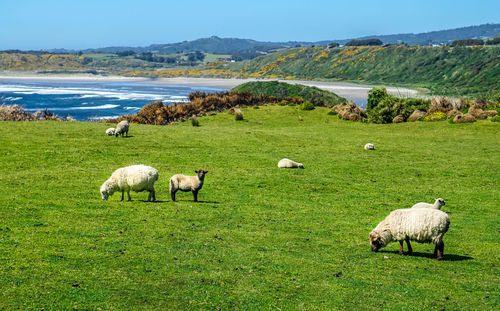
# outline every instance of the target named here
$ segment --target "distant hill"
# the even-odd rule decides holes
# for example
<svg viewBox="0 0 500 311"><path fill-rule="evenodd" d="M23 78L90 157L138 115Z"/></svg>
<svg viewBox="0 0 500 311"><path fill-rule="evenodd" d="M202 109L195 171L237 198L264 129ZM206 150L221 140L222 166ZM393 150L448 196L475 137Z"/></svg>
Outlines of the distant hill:
<svg viewBox="0 0 500 311"><path fill-rule="evenodd" d="M222 38L215 36L195 40L164 44L155 44L145 47L109 47L85 50L82 52L91 52L114 53L129 50L139 53L147 52L167 54L181 52L190 52L197 51L216 54L235 54L244 52L251 55L251 57L243 56L243 58L252 58L256 56L263 55L282 49L303 46L325 46L331 42L336 42L344 44L353 39L361 40L369 38L375 38L379 39L385 43L399 43L404 42L410 45L448 44L455 40L461 39L478 38L490 38L500 34L500 23L495 24L485 24L477 26L473 26L415 34L411 33L405 34L381 35L373 35L355 38L336 40L327 40L312 42L299 41L277 42L265 42L248 39L230 38Z"/></svg>

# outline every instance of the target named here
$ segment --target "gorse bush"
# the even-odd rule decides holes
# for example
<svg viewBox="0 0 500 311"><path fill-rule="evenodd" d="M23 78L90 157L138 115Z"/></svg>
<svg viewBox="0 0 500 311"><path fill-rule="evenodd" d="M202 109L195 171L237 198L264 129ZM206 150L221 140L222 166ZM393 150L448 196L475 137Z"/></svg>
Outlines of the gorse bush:
<svg viewBox="0 0 500 311"><path fill-rule="evenodd" d="M197 117L196 116L192 116L194 117L191 117L191 122L192 126L197 127L199 126L199 121Z"/></svg>
<svg viewBox="0 0 500 311"><path fill-rule="evenodd" d="M304 102L299 106L301 110L311 110L315 109L314 104L310 103L312 102L306 101Z"/></svg>
<svg viewBox="0 0 500 311"><path fill-rule="evenodd" d="M495 116L491 117L491 121L494 122L500 122L500 115Z"/></svg>
<svg viewBox="0 0 500 311"><path fill-rule="evenodd" d="M447 114L443 112L437 111L438 112L434 112L428 115L423 118L423 121L442 121L447 119L448 118Z"/></svg>
<svg viewBox="0 0 500 311"><path fill-rule="evenodd" d="M367 109L372 109L376 107L382 98L383 98L388 95L387 92L386 88L382 88L377 87L373 88L368 92Z"/></svg>

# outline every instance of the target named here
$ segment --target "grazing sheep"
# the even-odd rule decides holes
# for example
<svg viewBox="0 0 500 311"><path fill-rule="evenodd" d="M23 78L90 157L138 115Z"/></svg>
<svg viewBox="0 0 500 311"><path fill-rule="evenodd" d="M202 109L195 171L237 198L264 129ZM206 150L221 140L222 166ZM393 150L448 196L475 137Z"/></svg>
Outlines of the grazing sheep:
<svg viewBox="0 0 500 311"><path fill-rule="evenodd" d="M375 150L374 144L370 143L366 143L368 144L365 144L364 149L367 150Z"/></svg>
<svg viewBox="0 0 500 311"><path fill-rule="evenodd" d="M103 200L107 200L115 191L122 191L121 200L122 202L124 199L124 193L126 190L128 197L128 201L131 201L130 190L137 192L145 191L149 191L148 202L156 200L155 193L154 184L158 179L158 171L153 167L142 165L133 165L126 167L117 169L108 180L104 182L100 189Z"/></svg>
<svg viewBox="0 0 500 311"><path fill-rule="evenodd" d="M175 201L175 195L178 190L185 192L193 192L194 202L197 202L197 197L198 191L202 188L204 181L205 174L209 171L199 170L194 172L198 175L194 176L188 176L180 174L177 174L171 177L170 182L170 186L169 188L172 201Z"/></svg>
<svg viewBox="0 0 500 311"><path fill-rule="evenodd" d="M285 158L278 162L278 168L299 168L304 169L304 167L302 163L299 163L289 159Z"/></svg>
<svg viewBox="0 0 500 311"><path fill-rule="evenodd" d="M440 210L441 207L445 205L445 203L444 199L440 198L439 198L437 199L436 199L434 204L427 203L423 202L418 203L413 205L412 208L430 208Z"/></svg>
<svg viewBox="0 0 500 311"><path fill-rule="evenodd" d="M115 128L109 128L106 130L106 134L109 136L113 136L115 133Z"/></svg>
<svg viewBox="0 0 500 311"><path fill-rule="evenodd" d="M117 125L115 132L115 137L117 137L120 135L124 136L124 132L128 137L129 125L128 121L124 120L120 122Z"/></svg>
<svg viewBox="0 0 500 311"><path fill-rule="evenodd" d="M372 231L369 236L372 251L376 252L381 248L393 241L398 241L400 244L399 254L403 254L403 241L406 241L408 248L408 254L412 255L412 249L410 244L410 240L416 241L420 243L435 243L434 255L439 260L443 259L444 244L442 239L444 235L448 230L450 223L448 215L444 212L439 210L426 208L414 209L409 209L399 209L392 212L381 222Z"/></svg>

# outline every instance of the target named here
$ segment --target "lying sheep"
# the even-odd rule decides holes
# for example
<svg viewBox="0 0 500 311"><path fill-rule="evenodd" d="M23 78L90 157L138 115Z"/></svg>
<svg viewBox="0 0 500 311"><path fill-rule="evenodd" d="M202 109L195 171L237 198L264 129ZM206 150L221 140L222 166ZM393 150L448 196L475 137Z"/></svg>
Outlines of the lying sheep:
<svg viewBox="0 0 500 311"><path fill-rule="evenodd" d="M289 159L285 158L278 162L278 168L299 168L304 169L304 167L302 163L299 163Z"/></svg>
<svg viewBox="0 0 500 311"><path fill-rule="evenodd" d="M423 202L417 203L412 206L412 208L430 208L440 210L441 207L445 205L445 203L444 199L440 198L439 198L437 199L436 199L434 204L427 203Z"/></svg>
<svg viewBox="0 0 500 311"><path fill-rule="evenodd" d="M153 167L142 165L133 165L126 167L117 169L108 180L104 182L100 189L103 200L107 200L115 191L122 191L121 200L122 202L124 199L124 193L126 190L128 197L128 201L131 201L130 190L132 190L136 192L149 191L148 202L156 200L155 193L154 184L158 179L158 171Z"/></svg>
<svg viewBox="0 0 500 311"><path fill-rule="evenodd" d="M375 150L374 144L370 143L366 143L368 144L365 144L364 149L367 150Z"/></svg>
<svg viewBox="0 0 500 311"><path fill-rule="evenodd" d="M111 136L115 135L115 128L109 128L106 130L106 134L109 136Z"/></svg>
<svg viewBox="0 0 500 311"><path fill-rule="evenodd" d="M194 202L197 202L197 197L198 191L202 188L204 181L205 174L209 171L199 170L194 172L198 175L194 176L188 176L180 174L177 174L171 177L170 182L170 186L169 188L172 201L175 201L175 195L178 190L185 192L191 191L193 194Z"/></svg>
<svg viewBox="0 0 500 311"><path fill-rule="evenodd" d="M124 136L124 132L128 137L129 125L128 121L124 120L120 122L117 125L115 132L115 137L117 137L120 135Z"/></svg>
<svg viewBox="0 0 500 311"><path fill-rule="evenodd" d="M435 243L434 255L440 261L443 257L444 248L443 237L448 230L450 223L448 215L444 212L439 210L426 208L413 209L409 209L399 209L392 212L381 222L377 226L370 234L369 237L372 251L376 252L381 248L394 241L398 241L400 244L399 254L403 254L403 241L406 241L408 248L408 254L412 255L412 249L410 244L410 240L416 241L420 243Z"/></svg>

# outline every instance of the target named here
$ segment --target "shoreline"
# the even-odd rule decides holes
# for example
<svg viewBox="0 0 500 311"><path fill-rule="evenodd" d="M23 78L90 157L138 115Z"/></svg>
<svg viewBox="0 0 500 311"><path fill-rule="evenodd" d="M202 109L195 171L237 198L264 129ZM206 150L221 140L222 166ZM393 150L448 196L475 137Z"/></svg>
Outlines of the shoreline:
<svg viewBox="0 0 500 311"><path fill-rule="evenodd" d="M345 82L306 81L300 80L262 79L237 79L233 78L229 79L219 78L201 78L187 77L165 78L131 77L126 77L114 75L107 76L86 74L75 74L47 75L25 72L18 72L10 74L4 72L0 74L0 81L11 80L38 81L57 81L80 82L129 82L141 84L176 85L194 87L203 87L225 89L230 89L243 83L257 81L277 81L292 84L299 84L316 87L320 89L332 92L342 97L359 102L367 101L368 92L375 85L365 84L357 84ZM388 93L400 97L419 97L418 90L400 87L386 86Z"/></svg>

